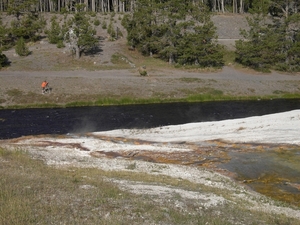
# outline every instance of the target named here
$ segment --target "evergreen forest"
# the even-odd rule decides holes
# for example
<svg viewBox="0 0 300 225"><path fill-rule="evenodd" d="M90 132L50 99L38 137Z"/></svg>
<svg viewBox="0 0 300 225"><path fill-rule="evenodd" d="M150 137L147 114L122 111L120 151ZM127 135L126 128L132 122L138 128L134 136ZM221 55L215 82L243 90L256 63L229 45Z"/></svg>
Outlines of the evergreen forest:
<svg viewBox="0 0 300 225"><path fill-rule="evenodd" d="M8 60L2 52L6 49L15 48L18 55L25 57L30 53L26 46L26 42L39 40L42 34L46 35L49 42L61 47L68 43L78 60L83 52L91 51L98 43L95 30L95 26L101 23L96 24L90 16L100 13L118 13L123 15L122 25L126 28L128 45L137 50L145 56L154 56L172 64L180 66L207 67L222 67L224 63L224 47L218 44L216 29L211 19L212 14L220 13L243 14L247 13L248 29L241 30L242 39L237 41L235 47L235 61L243 65L261 71L268 71L272 69L283 71L300 71L299 63L300 59L300 1L292 0L82 0L0 0L1 17L8 15L15 17L10 24L4 24L0 20L0 67L8 65ZM46 22L42 14L49 12L65 15L63 24L53 15L50 28L45 28ZM115 31L110 29L111 37Z"/></svg>

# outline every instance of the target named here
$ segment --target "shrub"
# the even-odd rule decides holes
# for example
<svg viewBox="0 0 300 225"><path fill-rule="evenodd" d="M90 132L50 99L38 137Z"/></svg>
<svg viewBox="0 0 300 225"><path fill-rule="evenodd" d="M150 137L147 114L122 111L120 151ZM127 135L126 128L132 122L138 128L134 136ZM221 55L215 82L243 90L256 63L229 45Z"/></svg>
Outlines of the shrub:
<svg viewBox="0 0 300 225"><path fill-rule="evenodd" d="M110 36L110 40L114 40L116 37L116 33L113 25L112 22L111 22L108 27L107 31Z"/></svg>
<svg viewBox="0 0 300 225"><path fill-rule="evenodd" d="M0 51L0 68L1 68L9 64L8 61L8 59L6 55L1 53Z"/></svg>
<svg viewBox="0 0 300 225"><path fill-rule="evenodd" d="M55 15L54 17L51 18L51 28L48 30L46 32L47 35L49 40L49 43L54 44L58 44L59 41L63 39L61 35L61 29L58 22L55 20L57 19Z"/></svg>
<svg viewBox="0 0 300 225"><path fill-rule="evenodd" d="M57 48L64 48L65 46L62 40L59 40L57 44Z"/></svg>
<svg viewBox="0 0 300 225"><path fill-rule="evenodd" d="M103 21L102 24L102 29L107 29L107 25L105 21Z"/></svg>
<svg viewBox="0 0 300 225"><path fill-rule="evenodd" d="M97 26L101 25L100 24L100 20L98 19L97 19L94 21L94 25Z"/></svg>
<svg viewBox="0 0 300 225"><path fill-rule="evenodd" d="M26 44L23 37L21 37L17 42L15 48L16 53L20 56L27 56L31 53L30 52L27 46L26 45Z"/></svg>
<svg viewBox="0 0 300 225"><path fill-rule="evenodd" d="M138 70L141 76L147 76L147 73L146 68L147 67L143 66L138 69L140 70Z"/></svg>
<svg viewBox="0 0 300 225"><path fill-rule="evenodd" d="M96 12L91 12L89 13L91 17L96 17Z"/></svg>

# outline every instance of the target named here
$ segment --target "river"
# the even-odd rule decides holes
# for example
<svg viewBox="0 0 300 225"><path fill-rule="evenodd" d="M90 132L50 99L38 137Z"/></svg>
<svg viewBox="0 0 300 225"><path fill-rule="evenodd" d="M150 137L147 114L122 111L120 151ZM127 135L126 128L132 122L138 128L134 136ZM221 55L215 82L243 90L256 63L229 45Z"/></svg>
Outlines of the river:
<svg viewBox="0 0 300 225"><path fill-rule="evenodd" d="M9 139L27 135L50 134L82 133L86 132L103 131L124 128L147 128L168 125L178 125L193 122L216 121L254 116L258 116L275 113L288 111L296 109L300 109L300 99L292 99L286 100L282 99L280 100L230 101L191 103L179 103L159 104L137 105L113 106L91 107L33 109L4 109L0 110L0 139Z"/></svg>

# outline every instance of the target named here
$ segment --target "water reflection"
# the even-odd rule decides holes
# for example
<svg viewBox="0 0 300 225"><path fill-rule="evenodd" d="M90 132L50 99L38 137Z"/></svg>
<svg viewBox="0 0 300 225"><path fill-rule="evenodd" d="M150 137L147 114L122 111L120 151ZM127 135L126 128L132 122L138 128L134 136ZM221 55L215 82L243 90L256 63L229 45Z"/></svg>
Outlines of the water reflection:
<svg viewBox="0 0 300 225"><path fill-rule="evenodd" d="M255 152L230 152L229 155L231 159L230 161L224 164L220 165L220 167L228 170L236 174L236 179L246 184L256 191L270 197L291 203L297 206L300 206L300 148L299 146L288 147L282 146L272 150L266 150Z"/></svg>

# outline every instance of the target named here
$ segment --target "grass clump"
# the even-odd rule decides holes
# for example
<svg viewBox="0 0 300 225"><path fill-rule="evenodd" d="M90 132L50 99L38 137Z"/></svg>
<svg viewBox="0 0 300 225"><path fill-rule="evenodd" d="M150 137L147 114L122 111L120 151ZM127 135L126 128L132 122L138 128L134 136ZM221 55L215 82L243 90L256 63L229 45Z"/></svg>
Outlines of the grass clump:
<svg viewBox="0 0 300 225"><path fill-rule="evenodd" d="M113 54L111 58L111 62L114 64L116 64L121 65L119 64L127 65L129 61L124 55L118 53L114 53L116 54Z"/></svg>
<svg viewBox="0 0 300 225"><path fill-rule="evenodd" d="M197 78L183 77L179 79L181 81L187 83L193 83L198 82L196 83L201 83L205 82L203 79Z"/></svg>
<svg viewBox="0 0 300 225"><path fill-rule="evenodd" d="M23 95L23 92L18 89L14 88L15 89L11 89L7 91L6 90L6 94L10 97L19 97Z"/></svg>

